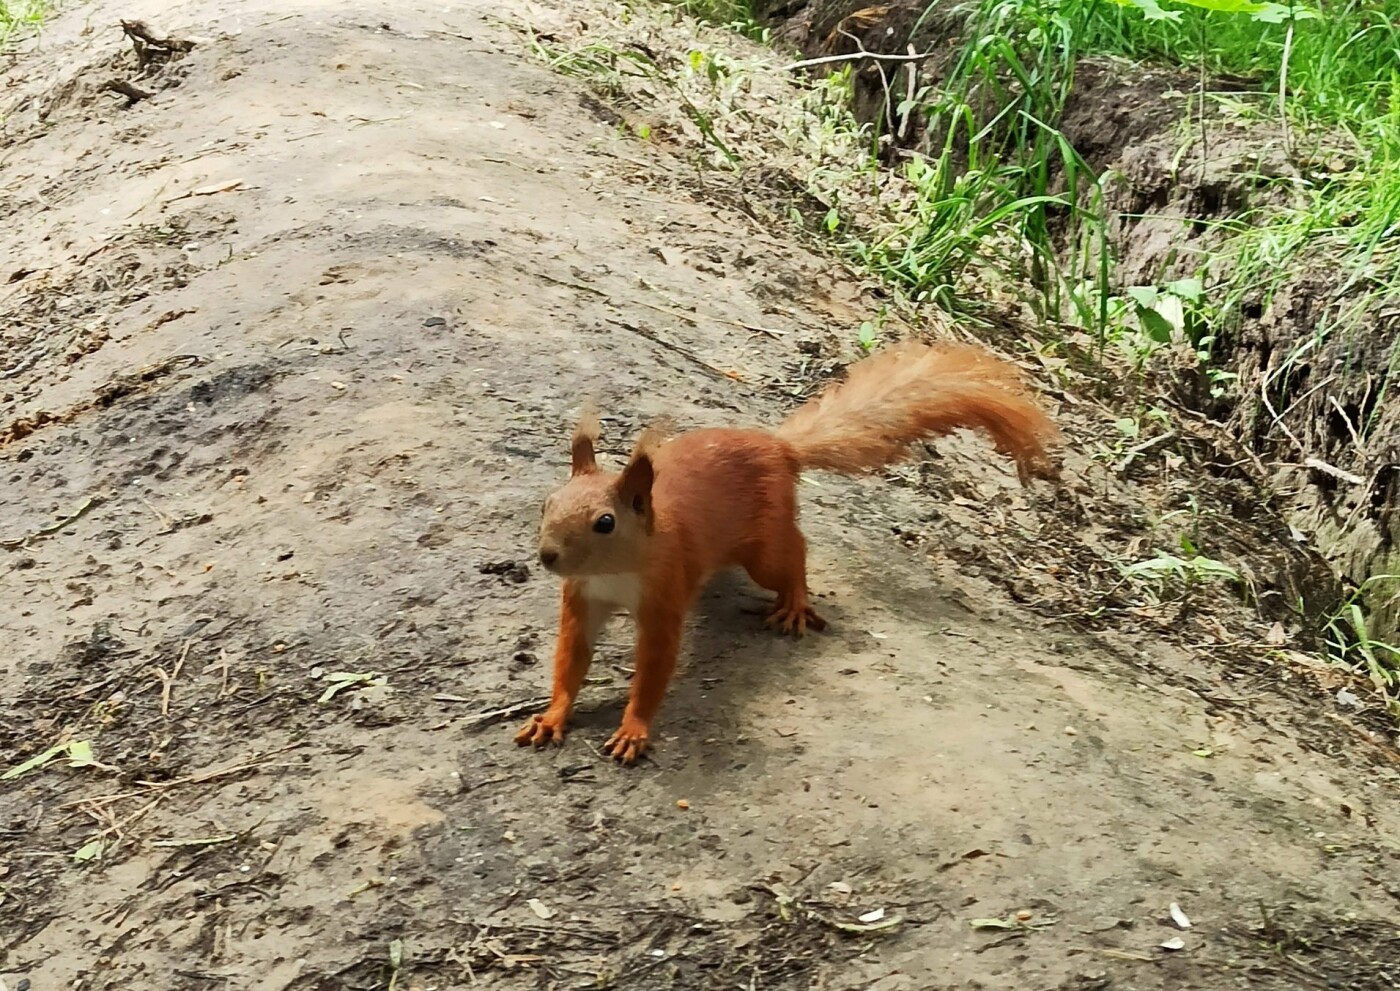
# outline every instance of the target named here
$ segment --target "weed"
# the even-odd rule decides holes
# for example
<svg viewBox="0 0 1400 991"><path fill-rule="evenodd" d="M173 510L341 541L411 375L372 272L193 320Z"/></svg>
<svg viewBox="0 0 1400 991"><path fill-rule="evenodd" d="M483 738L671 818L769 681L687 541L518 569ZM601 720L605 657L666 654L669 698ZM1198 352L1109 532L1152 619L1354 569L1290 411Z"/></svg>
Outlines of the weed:
<svg viewBox="0 0 1400 991"><path fill-rule="evenodd" d="M1124 578L1136 581L1152 589L1158 597L1162 597L1169 588L1176 587L1187 592L1204 584L1221 581L1236 584L1242 581L1238 571L1225 563L1196 554L1183 557L1159 550L1153 557L1126 566L1121 570Z"/></svg>
<svg viewBox="0 0 1400 991"><path fill-rule="evenodd" d="M614 98L621 95L627 78L650 79L656 76L657 68L653 59L642 51L620 50L601 43L590 43L571 49L559 49L546 45L532 30L529 35L531 51L553 69L562 74L586 79L606 95Z"/></svg>
<svg viewBox="0 0 1400 991"><path fill-rule="evenodd" d="M753 3L748 0L669 0L670 5L697 19L730 29L760 42L770 41L771 32L758 23Z"/></svg>
<svg viewBox="0 0 1400 991"><path fill-rule="evenodd" d="M1337 664L1367 676L1377 690L1391 699L1391 708L1400 716L1400 702L1395 699L1400 692L1400 647L1373 638L1370 632L1371 623L1365 607L1368 601L1388 593L1392 609L1395 597L1400 593L1400 574L1383 574L1373 576L1356 588L1328 619L1324 631L1329 656Z"/></svg>
<svg viewBox="0 0 1400 991"><path fill-rule="evenodd" d="M1153 407L1145 410L1135 417L1122 417L1113 422L1114 431L1109 441L1097 440L1090 454L1092 460L1110 466L1117 473L1122 474L1143 454L1176 436L1169 415L1161 408ZM1154 424L1160 428L1149 437L1143 437Z"/></svg>
<svg viewBox="0 0 1400 991"><path fill-rule="evenodd" d="M956 295L965 272L977 263L991 264L1009 276L1015 271L1027 242L1020 234L1046 206L1066 207L1065 198L1047 195L1017 196L1015 177L1007 167L990 162L984 163L970 142L966 167L959 163L952 145L953 131L942 154L933 159L911 158L904 175L912 194L902 210L872 242L852 241L857 253L869 268L906 287L915 301L930 301L949 311L956 311ZM971 124L970 109L967 115L964 122Z"/></svg>
<svg viewBox="0 0 1400 991"><path fill-rule="evenodd" d="M0 0L0 49L4 48L17 36L26 32L34 32L38 30L49 13L49 5L46 0Z"/></svg>
<svg viewBox="0 0 1400 991"><path fill-rule="evenodd" d="M972 9L963 34L968 40L953 60L940 86L919 91L913 100L927 124L930 142L905 168L914 196L905 206L906 219L880 240L857 246L862 257L878 271L909 287L914 297L957 311L957 288L970 267L995 269L1006 286L1027 284L1020 297L1041 319L1057 322L1067 316L1102 336L1107 324L1106 301L1111 264L1101 210L1102 196L1096 176L1057 128L1074 76L1078 41L1054 0L981 0Z"/></svg>
<svg viewBox="0 0 1400 991"><path fill-rule="evenodd" d="M888 315L887 308L881 307L874 319L863 321L858 329L857 338L858 345L866 352L873 351L878 345L881 339L884 323Z"/></svg>

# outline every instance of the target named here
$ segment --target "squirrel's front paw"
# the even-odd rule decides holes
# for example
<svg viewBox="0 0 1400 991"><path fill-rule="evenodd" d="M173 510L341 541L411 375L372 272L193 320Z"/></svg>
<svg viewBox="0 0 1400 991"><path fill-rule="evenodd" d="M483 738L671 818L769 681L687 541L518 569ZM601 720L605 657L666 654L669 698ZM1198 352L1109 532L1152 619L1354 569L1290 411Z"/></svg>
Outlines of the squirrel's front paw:
<svg viewBox="0 0 1400 991"><path fill-rule="evenodd" d="M567 714L550 710L532 717L515 736L515 742L520 746L529 746L542 747L552 743L562 745L566 734Z"/></svg>
<svg viewBox="0 0 1400 991"><path fill-rule="evenodd" d="M649 725L632 717L624 717L622 725L606 742L603 747L605 753L625 764L631 765L644 753L649 744Z"/></svg>

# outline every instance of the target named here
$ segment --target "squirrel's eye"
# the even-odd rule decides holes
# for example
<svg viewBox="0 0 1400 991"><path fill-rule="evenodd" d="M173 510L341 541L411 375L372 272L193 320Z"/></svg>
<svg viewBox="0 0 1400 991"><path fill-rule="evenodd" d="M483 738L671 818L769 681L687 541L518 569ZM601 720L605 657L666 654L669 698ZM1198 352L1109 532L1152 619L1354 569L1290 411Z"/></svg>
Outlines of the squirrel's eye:
<svg viewBox="0 0 1400 991"><path fill-rule="evenodd" d="M604 514L597 519L592 527L594 531L601 534L610 534L615 528L615 518L610 514Z"/></svg>

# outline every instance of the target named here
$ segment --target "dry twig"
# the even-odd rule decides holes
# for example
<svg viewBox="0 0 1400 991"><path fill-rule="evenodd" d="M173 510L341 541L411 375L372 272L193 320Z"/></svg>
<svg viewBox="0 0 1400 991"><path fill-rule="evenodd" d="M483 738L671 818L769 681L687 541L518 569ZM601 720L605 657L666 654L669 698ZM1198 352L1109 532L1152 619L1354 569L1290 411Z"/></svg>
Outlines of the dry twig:
<svg viewBox="0 0 1400 991"><path fill-rule="evenodd" d="M61 531L79 520L103 501L101 497L95 496L88 498L81 506L70 515L43 527L23 537L0 540L0 548L11 550L19 549L33 542Z"/></svg>

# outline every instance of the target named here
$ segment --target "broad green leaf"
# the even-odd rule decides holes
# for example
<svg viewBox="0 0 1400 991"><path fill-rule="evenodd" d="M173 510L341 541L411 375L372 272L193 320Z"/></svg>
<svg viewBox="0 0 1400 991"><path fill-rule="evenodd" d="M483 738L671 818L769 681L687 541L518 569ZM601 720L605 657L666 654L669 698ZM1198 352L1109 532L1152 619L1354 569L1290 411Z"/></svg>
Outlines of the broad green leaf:
<svg viewBox="0 0 1400 991"><path fill-rule="evenodd" d="M1145 19L1150 21L1163 20L1179 21L1182 15L1180 11L1171 11L1165 10L1154 0L1115 0L1120 6L1137 9L1142 13Z"/></svg>
<svg viewBox="0 0 1400 991"><path fill-rule="evenodd" d="M89 841L73 853L73 860L77 862L87 862L100 858L104 850L104 841L100 838Z"/></svg>
<svg viewBox="0 0 1400 991"><path fill-rule="evenodd" d="M1184 333L1186 325L1186 314L1182 299L1176 295L1163 294L1154 309L1176 332Z"/></svg>
<svg viewBox="0 0 1400 991"><path fill-rule="evenodd" d="M1182 0L1180 1L1212 12L1248 14L1256 20L1271 23L1278 23L1291 19L1303 19L1316 18L1318 13L1309 8L1300 6L1290 7L1286 5L1272 2L1257 2L1257 0Z"/></svg>
<svg viewBox="0 0 1400 991"><path fill-rule="evenodd" d="M1211 12L1247 15L1257 21L1267 23L1280 23L1290 20L1318 19L1321 15L1317 10L1306 6L1290 5L1258 0L1178 0L1182 3ZM1114 0L1121 6L1138 9L1147 20L1180 20L1181 11L1163 9L1156 0Z"/></svg>
<svg viewBox="0 0 1400 991"><path fill-rule="evenodd" d="M1170 555L1162 554L1154 558L1138 562L1128 566L1124 570L1124 574L1128 576L1147 575L1160 575L1170 573L1184 574L1186 562L1180 558Z"/></svg>
<svg viewBox="0 0 1400 991"><path fill-rule="evenodd" d="M1003 919L988 918L970 919L969 924L972 928L981 930L983 929L1012 930L1020 928L1016 922Z"/></svg>
<svg viewBox="0 0 1400 991"><path fill-rule="evenodd" d="M1194 303L1199 302L1203 294L1203 285L1201 279L1192 277L1176 280L1165 285L1165 290L1171 294Z"/></svg>
<svg viewBox="0 0 1400 991"><path fill-rule="evenodd" d="M0 775L0 780L13 780L44 765L67 749L67 744L59 744L13 768Z"/></svg>
<svg viewBox="0 0 1400 991"><path fill-rule="evenodd" d="M71 767L82 767L92 765L96 763L93 752L92 745L89 741L72 741L67 746L67 753Z"/></svg>
<svg viewBox="0 0 1400 991"><path fill-rule="evenodd" d="M1166 344L1171 342L1174 328L1171 322L1165 317L1154 309L1139 307L1137 314L1147 335L1153 340L1159 343Z"/></svg>
<svg viewBox="0 0 1400 991"><path fill-rule="evenodd" d="M1140 308L1151 309L1155 307L1160 295L1156 288L1149 286L1137 286L1126 289L1126 293Z"/></svg>
<svg viewBox="0 0 1400 991"><path fill-rule="evenodd" d="M1198 556L1192 559L1191 564L1194 570L1203 577L1210 577L1223 578L1231 580L1238 580L1239 574L1234 568L1222 562Z"/></svg>
<svg viewBox="0 0 1400 991"><path fill-rule="evenodd" d="M373 685L380 676L377 672L335 672L326 675L324 680L331 683L323 692L317 702L323 704L330 701L342 690L357 685Z"/></svg>

